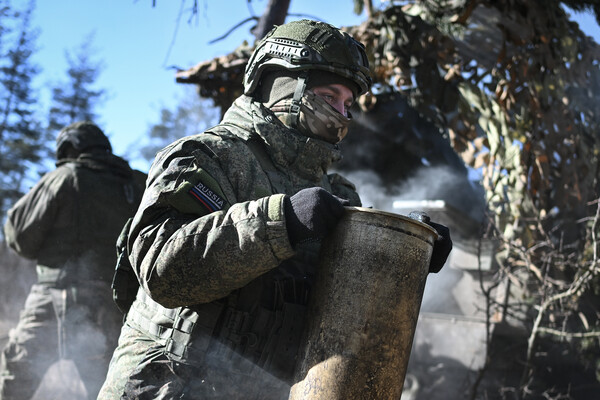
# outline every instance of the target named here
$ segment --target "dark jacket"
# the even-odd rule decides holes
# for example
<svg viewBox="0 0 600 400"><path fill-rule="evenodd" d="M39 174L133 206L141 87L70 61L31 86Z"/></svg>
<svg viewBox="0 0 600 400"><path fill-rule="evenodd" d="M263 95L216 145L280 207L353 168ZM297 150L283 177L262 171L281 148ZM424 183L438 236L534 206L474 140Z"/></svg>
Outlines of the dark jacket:
<svg viewBox="0 0 600 400"><path fill-rule="evenodd" d="M116 260L115 242L126 220L134 214L140 201L146 174L131 169L126 161L110 153L83 153L76 159L65 159L57 161L57 168L43 176L41 180L8 211L8 217L4 228L7 244L23 257L37 260L39 282L61 286L87 281L111 282Z"/></svg>

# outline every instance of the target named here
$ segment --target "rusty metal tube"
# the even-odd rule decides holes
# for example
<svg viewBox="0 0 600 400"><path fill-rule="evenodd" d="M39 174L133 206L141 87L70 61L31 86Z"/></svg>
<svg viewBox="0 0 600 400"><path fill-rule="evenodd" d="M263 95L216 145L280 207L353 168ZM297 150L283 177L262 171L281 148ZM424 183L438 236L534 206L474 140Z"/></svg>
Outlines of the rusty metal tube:
<svg viewBox="0 0 600 400"><path fill-rule="evenodd" d="M316 284L311 295L307 328L296 371L295 382L290 393L289 400L396 400L400 399L434 242L437 236L436 232L426 224L404 216L360 207L347 207L345 214L334 231L323 244Z"/></svg>

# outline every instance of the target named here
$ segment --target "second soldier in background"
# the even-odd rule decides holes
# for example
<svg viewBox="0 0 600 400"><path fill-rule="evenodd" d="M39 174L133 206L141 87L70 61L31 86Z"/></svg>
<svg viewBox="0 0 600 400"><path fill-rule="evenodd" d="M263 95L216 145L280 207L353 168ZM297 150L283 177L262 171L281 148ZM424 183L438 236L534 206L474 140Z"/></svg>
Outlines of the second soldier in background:
<svg viewBox="0 0 600 400"><path fill-rule="evenodd" d="M126 220L134 214L140 201L146 174L131 169L126 161L113 154L110 142L99 127L89 121L72 123L60 131L56 141L56 169L44 175L40 181L9 210L4 230L7 244L23 257L37 260L37 283L32 286L16 328L11 330L9 340L1 355L0 368L0 400L26 400L33 396L50 366L61 358L73 359L90 399L95 399L106 374L110 357L117 343L123 316L112 301L110 286L116 260L115 242Z"/></svg>

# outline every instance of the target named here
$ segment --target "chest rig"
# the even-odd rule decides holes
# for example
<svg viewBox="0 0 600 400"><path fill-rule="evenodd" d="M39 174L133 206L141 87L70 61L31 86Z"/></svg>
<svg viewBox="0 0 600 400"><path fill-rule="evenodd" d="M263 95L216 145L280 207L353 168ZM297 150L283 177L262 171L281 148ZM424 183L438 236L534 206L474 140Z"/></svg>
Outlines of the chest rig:
<svg viewBox="0 0 600 400"><path fill-rule="evenodd" d="M175 361L198 367L215 361L215 365L224 365L235 370L230 372L251 376L264 370L284 381L291 380L304 323L305 311L313 281L320 243L307 243L298 248L295 256L222 299L210 303L172 309L167 309L154 301L141 289L137 292L137 299L129 311L127 322L162 345L169 358ZM258 137L237 144L247 146L254 157L248 161L257 164L271 186L271 194L295 192L316 183L299 179L290 179L289 173L276 167ZM330 190L327 177L323 176L321 185ZM236 362L242 359L252 362Z"/></svg>

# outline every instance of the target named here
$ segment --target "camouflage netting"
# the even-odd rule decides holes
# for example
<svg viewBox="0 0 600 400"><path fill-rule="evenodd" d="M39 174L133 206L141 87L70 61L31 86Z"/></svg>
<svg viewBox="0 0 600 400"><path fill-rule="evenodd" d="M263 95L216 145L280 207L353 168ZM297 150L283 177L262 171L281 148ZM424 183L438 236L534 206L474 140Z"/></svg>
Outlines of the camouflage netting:
<svg viewBox="0 0 600 400"><path fill-rule="evenodd" d="M213 99L215 105L219 107L224 112L233 102L238 97L243 93L243 80L245 68L248 60L253 50L249 45L243 44L231 54L200 63L193 67L187 70L176 73L176 82L187 84L196 84L198 88L198 92L201 97Z"/></svg>
<svg viewBox="0 0 600 400"><path fill-rule="evenodd" d="M528 366L544 353L536 351L536 344L546 337L578 349L581 363L599 371L600 366L591 354L598 354L600 331L598 299L600 268L598 232L600 226L599 189L600 144L600 47L571 21L558 1L549 1L542 7L532 0L466 1L412 1L377 12L361 25L345 28L366 46L376 84L373 92L358 99L361 111L379 110L377 103L396 101L398 93L418 122L435 127L440 136L466 164L480 172L490 218L489 234L500 240L498 281L510 282L513 304L497 304L490 295L490 313L519 320L529 336L523 365ZM212 98L224 110L242 91L242 76L251 48L244 46L228 56L202 63L177 75L177 82L198 84L200 96ZM371 132L368 138L401 145L410 144L396 130L391 132ZM365 162L393 157L398 147L372 145L374 149L390 149L391 154L378 153L376 157L363 156ZM385 179L392 181L400 175L388 175Z"/></svg>
<svg viewBox="0 0 600 400"><path fill-rule="evenodd" d="M597 186L598 104L600 99L599 48L591 38L586 37L557 4L540 9L528 1L467 1L461 6L436 8L428 2L417 2L401 7L395 6L375 14L361 25L345 29L366 45L377 87L375 93L393 91L400 93L422 117L438 126L467 164L482 171L490 205L497 217L498 228L511 239L521 235L529 243L536 241L539 227L518 223L524 218L550 218L549 224L555 224L558 209L563 222L576 220L589 214L587 202L595 199ZM252 47L244 45L229 55L204 62L177 74L177 82L198 84L200 96L212 98L223 110L242 92L242 75ZM372 110L379 96L368 94L358 99L362 110ZM581 236L580 229L572 226L567 234L574 239Z"/></svg>

